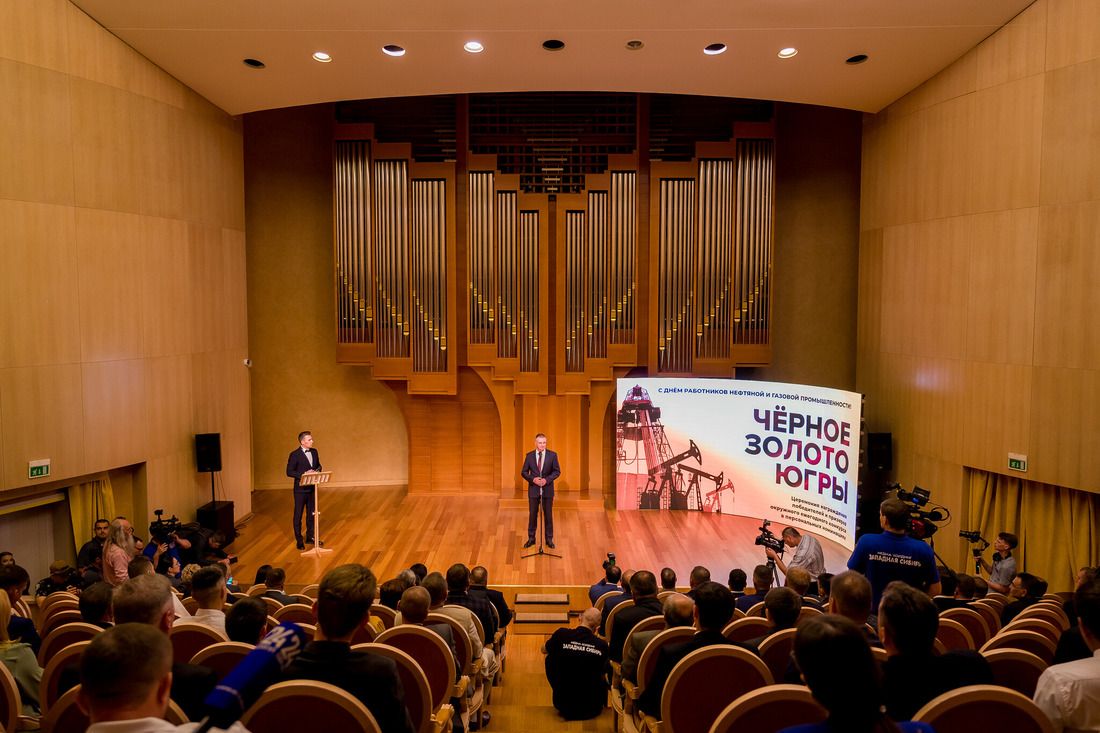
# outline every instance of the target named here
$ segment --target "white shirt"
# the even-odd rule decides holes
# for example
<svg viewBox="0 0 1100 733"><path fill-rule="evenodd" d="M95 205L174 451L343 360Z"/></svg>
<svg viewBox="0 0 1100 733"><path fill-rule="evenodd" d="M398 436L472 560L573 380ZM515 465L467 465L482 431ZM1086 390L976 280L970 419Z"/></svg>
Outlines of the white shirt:
<svg viewBox="0 0 1100 733"><path fill-rule="evenodd" d="M1100 731L1100 648L1089 658L1051 666L1044 671L1039 679L1033 700L1051 720L1055 733L1073 733L1088 731Z"/></svg>
<svg viewBox="0 0 1100 733"><path fill-rule="evenodd" d="M801 539L787 568L800 567L808 571L812 581L816 581L818 575L825 572L825 567L822 547L816 538L808 534L802 534Z"/></svg>
<svg viewBox="0 0 1100 733"><path fill-rule="evenodd" d="M214 609L200 609L191 617L190 621L203 624L211 627L221 632L222 634L226 634L225 619L225 614L223 611Z"/></svg>
<svg viewBox="0 0 1100 733"><path fill-rule="evenodd" d="M87 733L192 733L197 730L200 724L196 722L188 723L178 726L161 719L148 717L134 720L113 721L96 723L87 728ZM230 728L226 729L226 733L250 733L247 729L236 721ZM212 733L218 733L224 729L212 728Z"/></svg>

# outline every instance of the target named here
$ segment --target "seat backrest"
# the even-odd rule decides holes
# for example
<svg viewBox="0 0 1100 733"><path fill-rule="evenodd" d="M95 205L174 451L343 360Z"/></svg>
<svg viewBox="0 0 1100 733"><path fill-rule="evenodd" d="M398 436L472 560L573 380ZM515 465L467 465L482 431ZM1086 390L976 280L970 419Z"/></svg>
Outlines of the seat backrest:
<svg viewBox="0 0 1100 733"><path fill-rule="evenodd" d="M948 619L959 623L969 632L974 643L974 649L979 648L991 637L991 633L986 622L981 613L971 608L958 607L946 610L939 615L941 620Z"/></svg>
<svg viewBox="0 0 1100 733"><path fill-rule="evenodd" d="M200 665L212 669L217 673L219 681L224 680L227 674L243 660L249 653L255 649L254 645L241 642L228 641L214 643L199 650L190 660L191 664Z"/></svg>
<svg viewBox="0 0 1100 733"><path fill-rule="evenodd" d="M0 664L0 723L5 731L17 731L17 722L22 710L22 698L15 680L5 664Z"/></svg>
<svg viewBox="0 0 1100 733"><path fill-rule="evenodd" d="M594 605L594 607L602 612L605 604L610 598L623 595L623 591L611 591L598 597Z"/></svg>
<svg viewBox="0 0 1100 733"><path fill-rule="evenodd" d="M731 645L720 644L703 647L688 654L673 667L661 695L661 711L662 731L667 727L670 733L706 733L725 707L745 693L773 683L773 678L763 661L750 651Z"/></svg>
<svg viewBox="0 0 1100 733"><path fill-rule="evenodd" d="M743 642L760 637L766 634L771 625L766 619L758 617L748 616L744 618L732 621L723 628L723 635L730 640Z"/></svg>
<svg viewBox="0 0 1100 733"><path fill-rule="evenodd" d="M477 615L472 613L471 616L479 638L481 641L483 646L491 646L494 641L491 639L486 639L486 635L484 627Z"/></svg>
<svg viewBox="0 0 1100 733"><path fill-rule="evenodd" d="M65 601L74 604L78 603L79 598L76 594L64 591L49 594L40 600L39 606L43 619L47 617L50 609L56 604ZM76 608L76 605L72 605L71 608Z"/></svg>
<svg viewBox="0 0 1100 733"><path fill-rule="evenodd" d="M247 593L250 596L261 596L268 591L266 584L261 583L257 583L250 587Z"/></svg>
<svg viewBox="0 0 1100 733"><path fill-rule="evenodd" d="M658 593L658 600L663 603L667 598L679 592L675 590L663 590Z"/></svg>
<svg viewBox="0 0 1100 733"><path fill-rule="evenodd" d="M622 609L631 607L635 605L633 600L624 600L613 607L608 616L605 626L605 640L610 640L612 637L612 632L615 619Z"/></svg>
<svg viewBox="0 0 1100 733"><path fill-rule="evenodd" d="M273 598L264 596L262 599L267 605L269 614L274 615L278 611L284 607L282 603Z"/></svg>
<svg viewBox="0 0 1100 733"><path fill-rule="evenodd" d="M1046 617L1034 616L1022 618L1018 617L1012 621L1002 629L1001 633L1013 630L1017 630L1024 629L1036 632L1052 640L1056 647L1063 630L1055 625L1056 622L1050 620Z"/></svg>
<svg viewBox="0 0 1100 733"><path fill-rule="evenodd" d="M1043 602L1024 609L1016 618L1013 622L1023 619L1033 618L1037 618L1048 621L1061 631L1064 631L1072 625L1071 621L1065 611L1059 606Z"/></svg>
<svg viewBox="0 0 1100 733"><path fill-rule="evenodd" d="M807 687L802 685L774 684L744 694L729 704L710 727L709 733L734 733L738 731L773 731L792 726L813 724L823 722L828 716L828 711L815 700Z"/></svg>
<svg viewBox="0 0 1100 733"><path fill-rule="evenodd" d="M48 634L43 641L39 650L38 659L39 666L44 668L49 662L53 656L66 647L77 642L90 640L104 630L98 626L79 621L61 625Z"/></svg>
<svg viewBox="0 0 1100 733"><path fill-rule="evenodd" d="M1023 629L1012 630L1006 629L995 636L986 643L980 651L984 653L987 650L1003 648L1013 648L1022 649L1037 655L1048 665L1053 661L1056 645L1048 638L1034 631Z"/></svg>
<svg viewBox="0 0 1100 733"><path fill-rule="evenodd" d="M1052 733L1053 727L1049 720L1037 705L1020 693L998 685L972 685L949 691L928 702L911 718L915 722L929 723L938 733L959 733L976 730L1008 730L1014 733Z"/></svg>
<svg viewBox="0 0 1100 733"><path fill-rule="evenodd" d="M432 716L434 711L433 699L426 673L414 658L406 652L391 645L374 643L356 645L354 649L380 655L391 659L396 663L404 692L404 701L416 733L430 733L433 728Z"/></svg>
<svg viewBox="0 0 1100 733"><path fill-rule="evenodd" d="M790 628L775 633L767 637L759 646L758 651L759 655L768 668L774 680L783 680L790 661L796 629Z"/></svg>
<svg viewBox="0 0 1100 733"><path fill-rule="evenodd" d="M41 617L42 621L41 626L45 627L53 615L64 610L79 612L79 602L77 598L71 594L65 593L57 593L46 597L49 599L57 598L51 603L41 607Z"/></svg>
<svg viewBox="0 0 1100 733"><path fill-rule="evenodd" d="M251 731L316 730L351 731L370 733L382 733L373 716L362 702L346 691L328 683L311 680L293 680L278 683L269 687L241 718L242 725Z"/></svg>
<svg viewBox="0 0 1100 733"><path fill-rule="evenodd" d="M637 669L637 687L639 691L644 689L655 669L660 650L668 644L686 641L692 637L697 630L693 627L675 627L660 632L648 643L639 658Z"/></svg>
<svg viewBox="0 0 1100 733"><path fill-rule="evenodd" d="M80 684L63 693L50 707L48 712L43 708L43 715L40 721L42 733L83 733L90 725L89 717L77 706L77 697Z"/></svg>
<svg viewBox="0 0 1100 733"><path fill-rule="evenodd" d="M417 661L425 675L431 694L431 707L433 711L438 710L441 705L449 700L456 676L455 660L444 639L431 630L417 625L403 624L386 630L378 636L377 641L371 646L386 645L401 650Z"/></svg>
<svg viewBox="0 0 1100 733"><path fill-rule="evenodd" d="M181 600L181 603L188 612L193 615L199 610L199 606L197 600L192 597L186 597Z"/></svg>
<svg viewBox="0 0 1100 733"><path fill-rule="evenodd" d="M746 612L746 617L765 617L765 605L763 601L760 601L749 608Z"/></svg>
<svg viewBox="0 0 1100 733"><path fill-rule="evenodd" d="M306 634L307 639L307 643L314 640L316 633L316 624L312 623L307 624L305 623L297 623L298 627Z"/></svg>
<svg viewBox="0 0 1100 733"><path fill-rule="evenodd" d="M56 605L53 607L57 610L48 617L44 619L39 628L39 634L44 639L55 629L64 624L75 622L83 621L83 617L78 609L74 609L61 605Z"/></svg>
<svg viewBox="0 0 1100 733"><path fill-rule="evenodd" d="M201 650L215 643L230 641L227 636L209 626L195 622L177 622L172 627L170 633L170 640L173 647L174 661L180 663L187 663Z"/></svg>
<svg viewBox="0 0 1100 733"><path fill-rule="evenodd" d="M315 600L317 600L319 593L319 584L310 584L303 587L300 593Z"/></svg>
<svg viewBox="0 0 1100 733"><path fill-rule="evenodd" d="M370 614L377 617L382 620L384 629L390 629L395 625L396 613L393 609L379 603L371 605Z"/></svg>
<svg viewBox="0 0 1100 733"><path fill-rule="evenodd" d="M959 649L975 649L975 642L970 633L960 622L941 616L936 636L943 644L947 651Z"/></svg>
<svg viewBox="0 0 1100 733"><path fill-rule="evenodd" d="M983 656L990 665L996 684L1019 692L1029 698L1033 698L1039 677L1048 665L1038 656L1021 649L1003 648L984 651Z"/></svg>
<svg viewBox="0 0 1100 733"><path fill-rule="evenodd" d="M978 612L986 623L989 633L989 639L1001 630L1000 611L996 610L994 604L990 604L975 602L968 604L968 608Z"/></svg>
<svg viewBox="0 0 1100 733"><path fill-rule="evenodd" d="M287 621L295 623L315 623L316 619L313 614L311 606L300 603L293 603L281 607L272 614L275 619L280 623Z"/></svg>
<svg viewBox="0 0 1100 733"><path fill-rule="evenodd" d="M803 606L800 611L799 616L796 622L796 626L800 624L808 618L822 615L824 613L821 609L811 606Z"/></svg>
<svg viewBox="0 0 1100 733"><path fill-rule="evenodd" d="M58 650L45 665L39 687L39 706L43 714L47 713L52 705L58 701L58 687L62 673L68 666L77 663L84 649L91 643L90 639L76 642Z"/></svg>
<svg viewBox="0 0 1100 733"><path fill-rule="evenodd" d="M477 661L473 659L473 646L466 628L456 619L445 614L432 612L427 615L425 623L430 624L444 623L451 627L452 633L454 638L457 657L458 667L462 674L468 674L472 672L472 665ZM396 625L395 629L401 627Z"/></svg>
<svg viewBox="0 0 1100 733"><path fill-rule="evenodd" d="M353 644L370 643L375 640L375 632L373 627L368 623L362 623L354 632L351 642Z"/></svg>

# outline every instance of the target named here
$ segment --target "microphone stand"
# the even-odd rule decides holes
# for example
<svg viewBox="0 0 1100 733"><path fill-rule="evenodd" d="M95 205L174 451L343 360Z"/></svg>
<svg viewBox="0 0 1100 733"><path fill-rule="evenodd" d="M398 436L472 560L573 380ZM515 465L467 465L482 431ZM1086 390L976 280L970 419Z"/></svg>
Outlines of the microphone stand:
<svg viewBox="0 0 1100 733"><path fill-rule="evenodd" d="M547 556L560 559L563 556L548 552L545 552L543 548L544 532L538 531L545 525L545 519L543 516L543 498L542 494L543 490L543 486L539 486L539 508L537 518L536 532L538 532L539 540L539 544L538 551L521 556L521 560L536 556Z"/></svg>

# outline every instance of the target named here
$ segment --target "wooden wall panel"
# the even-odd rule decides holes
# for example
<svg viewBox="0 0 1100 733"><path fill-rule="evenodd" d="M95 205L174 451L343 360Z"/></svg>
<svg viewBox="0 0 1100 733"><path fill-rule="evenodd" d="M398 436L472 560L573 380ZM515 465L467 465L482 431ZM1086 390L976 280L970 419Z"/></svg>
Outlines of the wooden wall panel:
<svg viewBox="0 0 1100 733"><path fill-rule="evenodd" d="M0 23L0 58L7 58L30 66L66 72L68 65L68 50L66 29L67 15L70 5L66 0L42 0L33 3L9 2L4 4L4 22Z"/></svg>
<svg viewBox="0 0 1100 733"><path fill-rule="evenodd" d="M142 292L140 285L142 272L142 227L139 215L80 208L76 210L77 267L79 274L78 300L80 309L81 361L88 362L139 358L143 355Z"/></svg>
<svg viewBox="0 0 1100 733"><path fill-rule="evenodd" d="M1047 39L1048 2L1035 2L1014 18L1012 22L982 42L974 51L976 66L976 89L982 89L1042 73L1044 69Z"/></svg>
<svg viewBox="0 0 1100 733"><path fill-rule="evenodd" d="M221 229L210 225L192 224L189 233L189 251L190 311L187 324L191 329L191 343L194 350L205 352L223 349L227 346L224 314L228 298L223 285L223 245Z"/></svg>
<svg viewBox="0 0 1100 733"><path fill-rule="evenodd" d="M973 122L975 129L985 131L980 135L974 134L972 144L974 157L973 196L971 211L991 211L1038 205L1039 195L1039 172L1041 128L1043 117L1043 76L1032 76L975 93L968 99L973 107Z"/></svg>
<svg viewBox="0 0 1100 733"><path fill-rule="evenodd" d="M150 217L143 217L142 271L141 275L144 349L147 357L188 354L191 350L192 330L189 323L180 323L181 313L190 318L192 297L190 266L189 225L182 221Z"/></svg>
<svg viewBox="0 0 1100 733"><path fill-rule="evenodd" d="M955 98L927 108L913 115L913 138L909 152L914 168L904 173L912 176L916 182L916 205L914 212L918 219L923 220L962 215L970 211L974 175L973 100L967 96Z"/></svg>
<svg viewBox="0 0 1100 733"><path fill-rule="evenodd" d="M143 362L139 359L120 361L85 362L81 369L83 399L85 471L90 472L139 463L147 457L146 420L146 397Z"/></svg>
<svg viewBox="0 0 1100 733"><path fill-rule="evenodd" d="M962 461L965 465L998 473L1006 473L1008 452L1029 455L1033 370L1030 366L1015 364L998 364L975 360L966 363L965 395L961 411L962 419L961 438L963 446Z"/></svg>
<svg viewBox="0 0 1100 733"><path fill-rule="evenodd" d="M131 143L138 139L143 121L136 116L139 106L134 96L118 89L71 77L69 82L71 106L73 163L75 171L75 203L80 206L138 213L141 208L143 174L140 163L142 156Z"/></svg>
<svg viewBox="0 0 1100 733"><path fill-rule="evenodd" d="M0 147L0 171L15 171L19 174L0 174L0 199L13 199L71 204L74 196L74 162L68 78L56 72L6 60L0 60L0 87L4 92L4 102L0 107L0 140L8 141Z"/></svg>
<svg viewBox="0 0 1100 733"><path fill-rule="evenodd" d="M1046 70L1049 71L1071 65L1100 58L1100 38L1095 30L1100 26L1100 6L1092 0L1048 0L1048 2L1035 4L1046 6L1047 19Z"/></svg>
<svg viewBox="0 0 1100 733"><path fill-rule="evenodd" d="M1090 61L1048 72L1045 76L1043 105L1041 202L1045 204L1100 199L1100 145L1095 144L1100 137L1100 116L1093 111L1100 108L1100 57Z"/></svg>
<svg viewBox="0 0 1100 733"><path fill-rule="evenodd" d="M80 364L70 364L0 369L0 407L6 429L4 446L5 464L4 486L12 487L28 485L28 461L49 458L51 462L51 477L77 476L85 473L84 430L81 408L83 403Z"/></svg>
<svg viewBox="0 0 1100 733"><path fill-rule="evenodd" d="M1031 413L1031 452L1029 456L1029 477L1042 477L1042 481L1097 492L1096 477L1100 471L1100 451L1096 451L1096 436L1100 434L1100 372L1093 370L1046 367L1036 367L1033 382L1033 405Z"/></svg>
<svg viewBox="0 0 1100 733"><path fill-rule="evenodd" d="M185 354L144 359L145 400L147 409L146 436L149 458L159 458L192 449L193 433L191 429L193 418L191 407L193 384L191 357Z"/></svg>
<svg viewBox="0 0 1100 733"><path fill-rule="evenodd" d="M67 30L68 54L68 73L73 76L128 91L134 90L135 70L143 58L128 45L120 43L116 37L77 8L67 3L65 25Z"/></svg>

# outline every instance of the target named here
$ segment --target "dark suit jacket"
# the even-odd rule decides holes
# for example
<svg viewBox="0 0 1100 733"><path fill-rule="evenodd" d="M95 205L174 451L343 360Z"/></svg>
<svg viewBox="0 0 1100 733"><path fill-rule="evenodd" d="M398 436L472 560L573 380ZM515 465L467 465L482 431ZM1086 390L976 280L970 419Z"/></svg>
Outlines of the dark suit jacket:
<svg viewBox="0 0 1100 733"><path fill-rule="evenodd" d="M653 616L661 616L664 605L655 597L642 599L633 606L625 608L616 615L615 621L609 641L609 655L612 661L621 662L623 658L625 642L629 633L641 620Z"/></svg>
<svg viewBox="0 0 1100 733"><path fill-rule="evenodd" d="M318 450L311 448L310 451L312 455L313 464L311 467L308 460L304 454L303 450L300 446L289 454L287 469L287 475L294 479L293 490L300 490L300 479L302 474L310 470L321 471ZM308 485L305 490L309 489Z"/></svg>
<svg viewBox="0 0 1100 733"><path fill-rule="evenodd" d="M522 477L528 481L528 492L529 498L537 498L541 495L545 497L554 497L554 482L561 474L556 453L549 450L544 451L542 471L539 472L535 450L527 453L521 472ZM546 485L541 487L533 483L533 479L539 477L547 479Z"/></svg>
<svg viewBox="0 0 1100 733"><path fill-rule="evenodd" d="M926 654L902 654L891 656L882 665L883 698L889 717L897 722L908 721L925 704L939 695L962 686L981 684L995 684L992 671L988 663L978 652L971 650L954 650L940 656L934 656L930 651Z"/></svg>
<svg viewBox="0 0 1100 733"><path fill-rule="evenodd" d="M219 682L218 674L212 669L203 666L173 662L172 667L172 683L170 691L170 699L177 703L191 721L201 721L205 714L204 700ZM58 696L80 683L78 664L74 663L62 670L58 685Z"/></svg>
<svg viewBox="0 0 1100 733"><path fill-rule="evenodd" d="M641 710L660 719L661 699L665 685L672 670L678 662L692 652L707 646L721 644L737 646L753 651L743 644L728 639L718 630L704 630L697 632L689 641L665 645L659 653L653 673L638 703Z"/></svg>
<svg viewBox="0 0 1100 733"><path fill-rule="evenodd" d="M263 595L263 597L271 598L284 605L302 602L298 599L290 596L279 590L268 590Z"/></svg>
<svg viewBox="0 0 1100 733"><path fill-rule="evenodd" d="M18 640L30 645L33 652L37 655L41 647L42 641L36 629L32 620L12 614L10 618L8 626L8 630L9 638L14 641Z"/></svg>
<svg viewBox="0 0 1100 733"><path fill-rule="evenodd" d="M506 627L512 619L512 614L501 591L489 588L485 586L471 586L468 591L469 595L476 597L481 597L487 600L496 608L499 621L498 629L502 629Z"/></svg>

